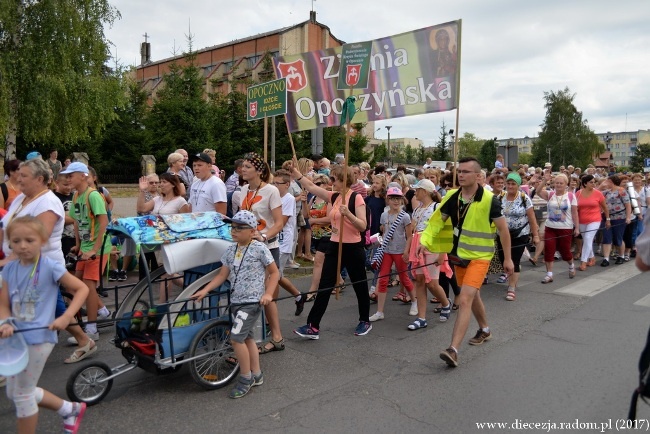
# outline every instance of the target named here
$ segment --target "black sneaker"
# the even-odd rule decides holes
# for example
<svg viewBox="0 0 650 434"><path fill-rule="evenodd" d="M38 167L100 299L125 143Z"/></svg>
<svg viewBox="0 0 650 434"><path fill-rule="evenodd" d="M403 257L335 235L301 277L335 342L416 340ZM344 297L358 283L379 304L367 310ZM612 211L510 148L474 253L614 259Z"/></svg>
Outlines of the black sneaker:
<svg viewBox="0 0 650 434"><path fill-rule="evenodd" d="M631 250L629 257L632 258L636 258L637 254L636 249L632 249L634 250Z"/></svg>
<svg viewBox="0 0 650 434"><path fill-rule="evenodd" d="M618 256L615 262L616 265L619 265L624 263L625 262L623 257L622 256Z"/></svg>
<svg viewBox="0 0 650 434"><path fill-rule="evenodd" d="M295 301L296 306L295 315L295 316L299 316L303 311L304 309L304 305L306 300L306 296L303 294L301 294L301 297L299 301Z"/></svg>
<svg viewBox="0 0 650 434"><path fill-rule="evenodd" d="M111 270L110 272L109 270L109 275L108 280L112 282L113 281L117 281L119 276L119 272L116 270Z"/></svg>
<svg viewBox="0 0 650 434"><path fill-rule="evenodd" d="M118 281L126 281L127 279L127 272L124 270L120 270L118 273Z"/></svg>
<svg viewBox="0 0 650 434"><path fill-rule="evenodd" d="M610 265L609 261L607 259L603 259L603 260L600 265L602 267L606 267Z"/></svg>

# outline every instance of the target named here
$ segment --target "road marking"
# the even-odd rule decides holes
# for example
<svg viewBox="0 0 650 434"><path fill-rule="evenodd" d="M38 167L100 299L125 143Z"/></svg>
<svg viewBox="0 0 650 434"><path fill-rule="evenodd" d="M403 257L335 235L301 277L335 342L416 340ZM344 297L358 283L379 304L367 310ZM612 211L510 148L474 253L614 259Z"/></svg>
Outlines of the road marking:
<svg viewBox="0 0 650 434"><path fill-rule="evenodd" d="M591 297L596 295L641 273L635 266L633 262L629 263L612 267L605 271L578 281L574 284L571 284L566 287L554 291L555 293L574 296L585 297ZM648 306L650 306L650 300L648 300Z"/></svg>
<svg viewBox="0 0 650 434"><path fill-rule="evenodd" d="M650 307L650 295L648 295L644 297L633 303L635 305L647 307Z"/></svg>

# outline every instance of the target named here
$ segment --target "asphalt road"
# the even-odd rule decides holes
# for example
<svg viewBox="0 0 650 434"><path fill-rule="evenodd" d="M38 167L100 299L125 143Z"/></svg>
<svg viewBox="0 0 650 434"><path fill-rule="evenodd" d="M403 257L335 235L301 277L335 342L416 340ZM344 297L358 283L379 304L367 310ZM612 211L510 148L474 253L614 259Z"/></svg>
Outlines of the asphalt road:
<svg viewBox="0 0 650 434"><path fill-rule="evenodd" d="M594 266L570 281L564 264L556 263L555 283L542 285L543 270L525 263L516 302L504 301L506 285L490 284L481 289L494 339L476 348L465 343L477 329L474 320L460 352L460 368L449 368L438 357L438 352L449 345L455 314L448 323L440 324L432 312L428 329L408 332L408 305L387 301L386 319L373 324L373 330L365 338L352 335L357 321L356 301L351 287L345 291L339 301L332 300L322 323L320 341L304 341L290 331L304 322L310 305L300 317L296 317L291 299L280 303L282 329L286 340L286 350L262 356L265 383L240 400L228 399L229 387L209 392L194 384L187 368L163 377L136 370L117 378L109 395L102 403L88 409L81 432L105 433L128 432L155 433L197 432L368 433L447 431L457 433L479 432L477 422L594 423L599 428L587 432L602 432L599 426L626 417L629 399L638 379L637 364L650 321L647 275L638 274L632 263L602 269ZM72 349L59 344L51 355L40 385L64 397L66 379L76 367L61 363ZM103 329L98 352L93 358L115 366L123 361L117 349L108 344L111 329ZM0 400L0 432L14 432L13 405L3 396ZM38 432L60 432L60 419L53 412L42 412ZM650 418L650 409L640 402L639 418ZM294 279L302 291L308 287L308 276ZM511 431L503 426L493 432Z"/></svg>

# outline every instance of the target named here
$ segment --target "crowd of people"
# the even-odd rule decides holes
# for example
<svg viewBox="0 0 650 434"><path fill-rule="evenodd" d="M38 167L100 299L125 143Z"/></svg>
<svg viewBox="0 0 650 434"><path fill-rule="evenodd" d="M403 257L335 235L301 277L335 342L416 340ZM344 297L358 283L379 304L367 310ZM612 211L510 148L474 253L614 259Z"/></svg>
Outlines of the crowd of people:
<svg viewBox="0 0 650 434"><path fill-rule="evenodd" d="M195 298L200 299L227 279L233 283L233 300L261 300L270 332L268 340L256 346L250 332L261 309L235 309L237 333L233 335L233 345L243 371L230 397L239 398L263 381L258 355L286 349L276 302L281 287L294 297L296 317L302 314L306 302L314 301L304 325L294 330L298 336L317 341L331 295L342 289L349 278L359 306L354 335L365 336L385 317L390 287L399 287L391 299L410 305L405 328L411 332L428 327L427 308L429 301L438 305L434 310L440 322L446 322L458 311L450 345L439 356L450 366L459 366L459 349L474 315L479 328L468 344L481 345L492 337L479 289L497 274L496 283L505 284L505 301L516 302L523 261L536 267L542 256L547 271L541 283L553 283L555 260L567 262L569 280L596 263L595 255L602 255L600 266L625 263L636 256L635 241L643 228L643 219L650 201L644 175L605 173L602 169L563 167L556 173L548 162L543 169L523 165L514 171L505 166L500 155L491 173L483 169L475 158L461 159L455 171L427 166L411 171L402 166L393 171L381 165L332 163L320 155L285 162L275 174L260 156L252 152L234 162L235 170L228 178L216 165L216 152L209 149L191 156L182 148L167 156L168 171L140 178L135 215L219 211L231 225L234 244L224 257L222 272ZM9 337L14 327L29 325L50 326L51 332L25 333L36 360L23 374L7 379L8 394L16 403L19 426L35 427L38 405L59 411L69 432L76 432L86 407L60 400L35 385L57 336L53 330L67 329L76 348L64 363L76 363L96 353L99 336L95 321L111 317L96 291L107 262L109 281L124 281L135 249L127 240L121 246L122 266L119 270L116 249L105 233L113 203L109 191L98 185L95 170L80 162L58 162L55 150L48 159L32 152L26 161L5 162L5 182L0 185L4 279L0 302L0 335ZM38 315L34 318L34 297L60 283L75 296L67 310L58 295L51 304L36 303ZM300 263L314 266L309 292L301 293L285 275L286 268L300 268ZM85 330L70 324L70 314L85 302L88 320ZM73 274L61 274L69 253L78 258ZM165 302L169 296L167 286L160 285L157 302ZM161 262L153 251L145 256L153 269ZM41 269L47 279L37 279Z"/></svg>

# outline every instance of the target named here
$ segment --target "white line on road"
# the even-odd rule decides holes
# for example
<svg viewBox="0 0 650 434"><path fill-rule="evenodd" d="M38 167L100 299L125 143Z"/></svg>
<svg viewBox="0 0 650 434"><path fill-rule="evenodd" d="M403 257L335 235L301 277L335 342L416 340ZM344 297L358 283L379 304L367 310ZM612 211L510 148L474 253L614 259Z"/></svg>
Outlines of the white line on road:
<svg viewBox="0 0 650 434"><path fill-rule="evenodd" d="M612 267L605 271L578 281L554 292L560 294L583 297L591 297L598 294L641 273L635 266L633 262ZM650 299L648 302L650 307Z"/></svg>
<svg viewBox="0 0 650 434"><path fill-rule="evenodd" d="M648 295L638 300L634 303L632 304L645 307L650 307L650 295Z"/></svg>

